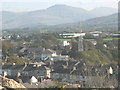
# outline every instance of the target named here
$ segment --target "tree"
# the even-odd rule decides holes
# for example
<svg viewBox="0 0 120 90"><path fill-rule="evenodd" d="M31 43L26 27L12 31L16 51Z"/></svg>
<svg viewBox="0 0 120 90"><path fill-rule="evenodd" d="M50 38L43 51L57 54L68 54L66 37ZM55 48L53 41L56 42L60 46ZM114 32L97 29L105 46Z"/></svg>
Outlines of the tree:
<svg viewBox="0 0 120 90"><path fill-rule="evenodd" d="M5 64L11 64L16 63L14 64L19 65L24 64L23 60L18 57L14 55L10 56L9 57Z"/></svg>
<svg viewBox="0 0 120 90"><path fill-rule="evenodd" d="M84 50L86 51L94 49L96 47L89 41L85 41L83 42L84 46Z"/></svg>
<svg viewBox="0 0 120 90"><path fill-rule="evenodd" d="M10 54L12 54L15 48L15 45L14 45L8 41L2 41L2 51L3 55Z"/></svg>
<svg viewBox="0 0 120 90"><path fill-rule="evenodd" d="M104 45L103 44L103 40L100 38L96 38L97 44L96 43L96 48L102 51L105 49Z"/></svg>

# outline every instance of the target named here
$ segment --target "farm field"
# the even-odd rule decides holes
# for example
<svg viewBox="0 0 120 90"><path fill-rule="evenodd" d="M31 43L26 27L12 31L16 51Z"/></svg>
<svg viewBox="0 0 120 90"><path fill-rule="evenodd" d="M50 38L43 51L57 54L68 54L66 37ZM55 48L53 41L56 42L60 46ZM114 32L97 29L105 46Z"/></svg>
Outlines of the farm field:
<svg viewBox="0 0 120 90"><path fill-rule="evenodd" d="M116 39L120 39L120 38L103 38L104 42L105 41ZM56 40L63 41L71 41L71 39L58 39ZM83 39L89 41L90 41L95 39Z"/></svg>

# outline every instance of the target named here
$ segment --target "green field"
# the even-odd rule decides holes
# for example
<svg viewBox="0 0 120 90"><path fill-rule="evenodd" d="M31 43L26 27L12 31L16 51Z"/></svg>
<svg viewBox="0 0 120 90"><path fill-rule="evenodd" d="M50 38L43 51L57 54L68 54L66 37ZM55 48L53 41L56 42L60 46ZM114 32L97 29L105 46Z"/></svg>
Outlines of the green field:
<svg viewBox="0 0 120 90"><path fill-rule="evenodd" d="M71 39L58 39L56 40L63 41L71 41Z"/></svg>
<svg viewBox="0 0 120 90"><path fill-rule="evenodd" d="M120 38L105 38L102 40L111 40L116 39L120 39Z"/></svg>
<svg viewBox="0 0 120 90"><path fill-rule="evenodd" d="M120 39L120 38L104 38L102 39L106 41L116 39ZM63 41L71 41L71 39L58 39L56 40ZM89 41L93 40L95 39L83 39Z"/></svg>

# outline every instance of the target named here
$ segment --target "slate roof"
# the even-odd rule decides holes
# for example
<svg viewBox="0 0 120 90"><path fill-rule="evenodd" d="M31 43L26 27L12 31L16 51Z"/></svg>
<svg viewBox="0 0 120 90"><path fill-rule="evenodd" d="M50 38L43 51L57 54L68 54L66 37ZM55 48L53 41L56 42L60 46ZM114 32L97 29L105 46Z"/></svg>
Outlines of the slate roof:
<svg viewBox="0 0 120 90"><path fill-rule="evenodd" d="M56 51L50 49L46 49L42 51L42 54L52 54L56 52Z"/></svg>
<svg viewBox="0 0 120 90"><path fill-rule="evenodd" d="M31 64L27 65L27 66L24 70L24 71L28 71L41 70L48 70L49 68L44 65L37 67L39 66L32 64Z"/></svg>
<svg viewBox="0 0 120 90"><path fill-rule="evenodd" d="M21 79L23 83L29 82L31 77L33 76L20 76L19 78ZM17 76L5 76L8 78L16 80Z"/></svg>
<svg viewBox="0 0 120 90"><path fill-rule="evenodd" d="M45 65L45 63L41 61L39 62L35 62L32 64L39 65Z"/></svg>
<svg viewBox="0 0 120 90"><path fill-rule="evenodd" d="M2 65L2 69L8 69L13 65Z"/></svg>
<svg viewBox="0 0 120 90"><path fill-rule="evenodd" d="M13 65L9 68L12 70L16 69L17 70L21 70L26 66L24 65Z"/></svg>
<svg viewBox="0 0 120 90"><path fill-rule="evenodd" d="M70 74L71 70L69 69L61 69L63 68L59 69L61 68L57 69L51 72L52 73L57 73L66 74Z"/></svg>
<svg viewBox="0 0 120 90"><path fill-rule="evenodd" d="M45 66L41 66L37 68L40 70L48 70L51 69Z"/></svg>
<svg viewBox="0 0 120 90"><path fill-rule="evenodd" d="M17 70L22 70L23 69L25 65L3 65L2 67L3 71L4 69Z"/></svg>
<svg viewBox="0 0 120 90"><path fill-rule="evenodd" d="M73 62L68 62L68 66L67 67L68 69L72 69L74 67L78 68L82 68L83 67L83 63L81 62L75 61L71 61ZM53 66L54 70L56 68L64 67L62 66L67 65L66 61L61 61L63 62L56 62L58 63L55 62Z"/></svg>
<svg viewBox="0 0 120 90"><path fill-rule="evenodd" d="M29 71L36 70L38 68L33 65L35 64L30 64L28 65L27 66L24 70L25 71Z"/></svg>
<svg viewBox="0 0 120 90"><path fill-rule="evenodd" d="M78 69L80 70L76 69L78 70L75 70L70 74L75 75L82 75L82 70Z"/></svg>
<svg viewBox="0 0 120 90"><path fill-rule="evenodd" d="M40 55L43 49L44 48L40 47L38 48L29 48L28 47L27 52L31 53L35 52L33 53L39 53Z"/></svg>
<svg viewBox="0 0 120 90"><path fill-rule="evenodd" d="M70 68L63 68L63 66L59 67L53 69L55 70L50 73L59 73L68 74L72 71L71 70Z"/></svg>
<svg viewBox="0 0 120 90"><path fill-rule="evenodd" d="M25 67L24 71L28 71L37 70L48 70L49 68L44 65L40 66L38 66L34 64L28 64L27 66L23 65L4 65L3 64L2 69L6 69L17 70L23 70L24 66Z"/></svg>

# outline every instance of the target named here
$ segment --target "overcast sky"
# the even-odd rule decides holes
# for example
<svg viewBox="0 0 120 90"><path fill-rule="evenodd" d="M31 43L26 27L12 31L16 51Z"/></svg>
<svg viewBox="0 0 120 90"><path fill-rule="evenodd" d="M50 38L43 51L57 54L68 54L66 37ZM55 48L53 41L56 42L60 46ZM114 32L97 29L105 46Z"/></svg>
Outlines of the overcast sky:
<svg viewBox="0 0 120 90"><path fill-rule="evenodd" d="M118 6L118 1L120 0L0 0L0 8L2 5L2 10L7 11L22 12L27 11L31 11L36 10L45 9L51 6L58 4L62 4L71 6L76 7L83 8L89 10L90 10L97 7L108 7L117 8Z"/></svg>

